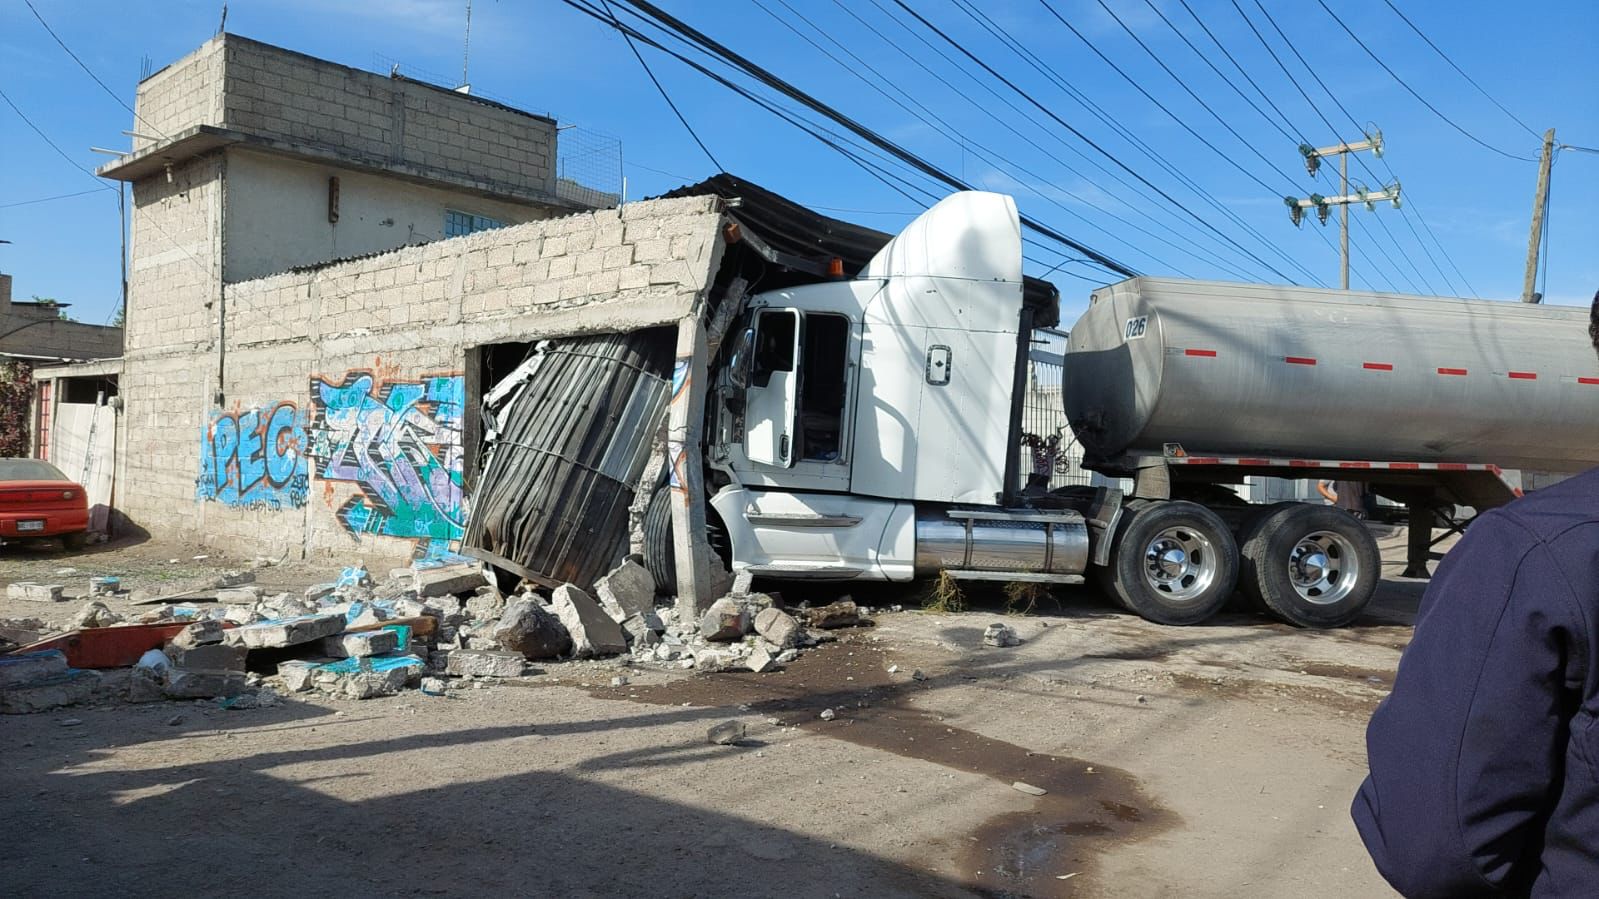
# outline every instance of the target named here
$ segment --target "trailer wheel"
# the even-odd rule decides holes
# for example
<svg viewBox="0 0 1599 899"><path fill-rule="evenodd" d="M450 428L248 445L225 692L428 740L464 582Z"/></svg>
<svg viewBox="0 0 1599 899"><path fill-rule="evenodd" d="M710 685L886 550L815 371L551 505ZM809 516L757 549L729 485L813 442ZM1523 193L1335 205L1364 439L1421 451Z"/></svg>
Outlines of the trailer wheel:
<svg viewBox="0 0 1599 899"><path fill-rule="evenodd" d="M1112 555L1111 571L1113 591L1120 604L1150 621L1170 625L1191 625L1205 620L1221 608L1233 593L1238 577L1239 553L1233 534L1217 515L1199 504L1180 501L1155 502L1136 513L1123 530Z"/></svg>
<svg viewBox="0 0 1599 899"><path fill-rule="evenodd" d="M1262 554L1259 544L1264 542L1265 524L1284 510L1305 505L1295 501L1286 501L1262 506L1254 506L1246 516L1239 533L1240 556L1239 595L1241 600L1237 605L1240 611L1271 615L1270 610L1262 600L1259 590L1255 562Z"/></svg>
<svg viewBox="0 0 1599 899"><path fill-rule="evenodd" d="M670 503L670 488L664 487L655 492L646 511L643 524L643 553L644 565L654 580L658 593L669 595L676 594L676 571L675 554L672 536L672 521Z"/></svg>
<svg viewBox="0 0 1599 899"><path fill-rule="evenodd" d="M1243 589L1280 620L1300 627L1321 628L1342 627L1357 618L1371 600L1380 578L1380 556L1375 540L1363 524L1342 510L1327 506L1293 504L1261 519L1245 543Z"/></svg>

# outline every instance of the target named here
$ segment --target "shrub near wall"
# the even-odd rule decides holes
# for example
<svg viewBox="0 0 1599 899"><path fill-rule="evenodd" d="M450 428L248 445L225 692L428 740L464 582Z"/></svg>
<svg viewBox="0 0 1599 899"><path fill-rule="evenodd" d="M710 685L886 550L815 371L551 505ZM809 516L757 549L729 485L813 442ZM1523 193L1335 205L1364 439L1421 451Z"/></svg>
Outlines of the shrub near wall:
<svg viewBox="0 0 1599 899"><path fill-rule="evenodd" d="M32 453L30 434L31 404L33 389L30 363L18 361L0 362L0 457L29 457Z"/></svg>

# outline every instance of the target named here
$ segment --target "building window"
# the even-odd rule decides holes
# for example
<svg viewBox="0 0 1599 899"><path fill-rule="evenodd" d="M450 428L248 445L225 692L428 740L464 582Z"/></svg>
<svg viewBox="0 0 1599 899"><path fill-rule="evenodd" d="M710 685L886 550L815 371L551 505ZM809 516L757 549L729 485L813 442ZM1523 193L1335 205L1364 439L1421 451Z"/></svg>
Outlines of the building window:
<svg viewBox="0 0 1599 899"><path fill-rule="evenodd" d="M444 237L455 237L504 226L503 222L488 217L460 211L447 209L445 213L444 230Z"/></svg>

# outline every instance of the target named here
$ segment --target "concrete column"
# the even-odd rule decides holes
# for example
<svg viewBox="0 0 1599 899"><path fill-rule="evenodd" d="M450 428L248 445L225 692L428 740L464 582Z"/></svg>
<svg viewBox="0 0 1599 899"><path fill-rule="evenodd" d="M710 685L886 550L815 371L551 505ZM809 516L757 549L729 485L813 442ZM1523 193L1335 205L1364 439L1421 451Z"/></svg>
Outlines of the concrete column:
<svg viewBox="0 0 1599 899"><path fill-rule="evenodd" d="M696 620L715 599L712 566L714 555L706 539L705 492L703 478L703 425L707 378L707 336L702 322L696 314L678 321L677 351L672 376L668 424L669 488L671 492L672 529L678 589L677 608L690 621Z"/></svg>

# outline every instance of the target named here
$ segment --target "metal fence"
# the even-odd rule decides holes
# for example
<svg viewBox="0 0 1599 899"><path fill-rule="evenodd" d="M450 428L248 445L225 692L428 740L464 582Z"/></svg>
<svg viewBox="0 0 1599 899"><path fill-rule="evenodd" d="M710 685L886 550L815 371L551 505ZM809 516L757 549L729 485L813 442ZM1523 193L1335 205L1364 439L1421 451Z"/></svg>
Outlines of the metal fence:
<svg viewBox="0 0 1599 899"><path fill-rule="evenodd" d="M1066 351L1068 332L1040 328L1033 333L1033 347L1029 355L1027 388L1023 400L1022 424L1023 444L1016 449L1020 456L1021 486L1050 489L1075 485L1119 484L1118 480L1103 477L1082 468L1082 449L1068 425L1062 397L1064 355Z"/></svg>

